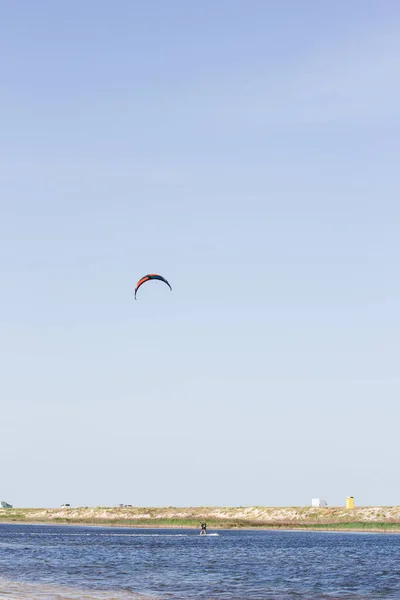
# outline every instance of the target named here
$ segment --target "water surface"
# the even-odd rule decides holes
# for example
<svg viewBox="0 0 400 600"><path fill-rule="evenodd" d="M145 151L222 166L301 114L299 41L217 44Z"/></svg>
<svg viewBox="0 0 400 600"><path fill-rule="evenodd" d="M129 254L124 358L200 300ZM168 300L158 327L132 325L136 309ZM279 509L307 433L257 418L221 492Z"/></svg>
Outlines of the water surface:
<svg viewBox="0 0 400 600"><path fill-rule="evenodd" d="M148 597L173 600L205 599L210 600L368 600L377 599L400 600L400 534L268 531L217 531L218 535L199 536L196 530L140 529L22 525L0 525L0 598L37 599L85 598L95 599Z"/></svg>

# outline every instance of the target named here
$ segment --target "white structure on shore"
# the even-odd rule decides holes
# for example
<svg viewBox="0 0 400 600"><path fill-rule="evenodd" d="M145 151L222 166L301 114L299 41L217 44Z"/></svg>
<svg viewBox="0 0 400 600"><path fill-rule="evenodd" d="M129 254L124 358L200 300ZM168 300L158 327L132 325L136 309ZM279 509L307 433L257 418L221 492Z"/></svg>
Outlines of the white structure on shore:
<svg viewBox="0 0 400 600"><path fill-rule="evenodd" d="M313 498L312 501L312 507L325 507L327 506L327 502L324 500L320 498Z"/></svg>

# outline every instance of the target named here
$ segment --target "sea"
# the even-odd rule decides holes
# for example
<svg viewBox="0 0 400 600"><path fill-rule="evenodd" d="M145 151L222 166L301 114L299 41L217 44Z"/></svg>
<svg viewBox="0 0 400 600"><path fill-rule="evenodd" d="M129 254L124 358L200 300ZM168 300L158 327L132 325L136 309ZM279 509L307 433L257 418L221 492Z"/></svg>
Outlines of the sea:
<svg viewBox="0 0 400 600"><path fill-rule="evenodd" d="M210 531L203 537L195 530L114 528L38 525L0 524L0 598L10 600L148 600L152 599L177 600L369 600L375 599L400 600L400 535L393 533L352 533L308 531L226 530Z"/></svg>

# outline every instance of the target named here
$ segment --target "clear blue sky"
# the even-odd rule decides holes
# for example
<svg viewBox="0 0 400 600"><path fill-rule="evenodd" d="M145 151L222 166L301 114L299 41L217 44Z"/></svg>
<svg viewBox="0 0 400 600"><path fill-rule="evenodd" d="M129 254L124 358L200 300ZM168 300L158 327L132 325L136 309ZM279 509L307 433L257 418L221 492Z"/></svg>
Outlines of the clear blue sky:
<svg viewBox="0 0 400 600"><path fill-rule="evenodd" d="M400 188L400 6L396 0L270 1L265 0L67 1L3 2L0 8L0 382L1 498L18 506L111 505L120 502L141 505L307 505L315 495L341 505L352 494L358 504L398 504L400 500L398 429L400 416L399 336ZM171 281L173 292L158 282L143 287L135 303L132 293L137 279L149 272L160 272Z"/></svg>

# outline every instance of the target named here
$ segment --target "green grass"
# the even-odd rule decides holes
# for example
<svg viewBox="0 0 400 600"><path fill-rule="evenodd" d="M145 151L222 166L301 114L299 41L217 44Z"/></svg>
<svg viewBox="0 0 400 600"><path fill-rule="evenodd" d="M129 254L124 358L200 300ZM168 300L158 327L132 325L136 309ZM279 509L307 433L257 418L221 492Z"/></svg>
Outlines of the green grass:
<svg viewBox="0 0 400 600"><path fill-rule="evenodd" d="M10 510L12 509L8 509L3 512L5 513L0 514L0 522L17 521L25 520L26 518L25 514L15 511Z"/></svg>
<svg viewBox="0 0 400 600"><path fill-rule="evenodd" d="M373 531L379 530L383 531L388 530L393 530L400 531L400 523L394 522L344 522L342 523L329 523L310 525L300 525L301 528L305 527L310 528L327 530L331 529L342 530L356 530Z"/></svg>

